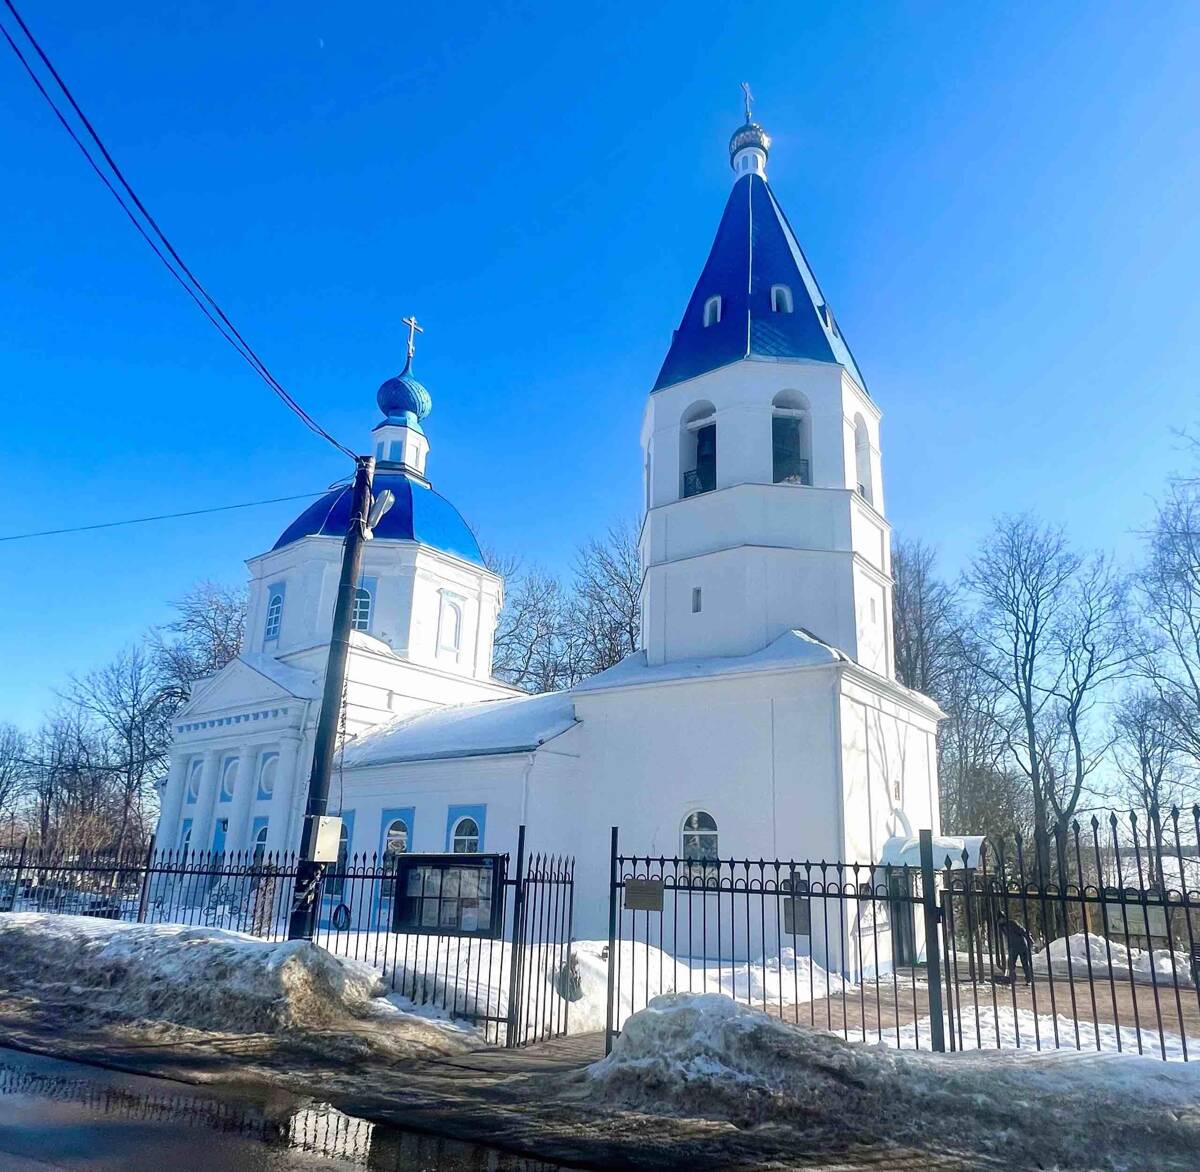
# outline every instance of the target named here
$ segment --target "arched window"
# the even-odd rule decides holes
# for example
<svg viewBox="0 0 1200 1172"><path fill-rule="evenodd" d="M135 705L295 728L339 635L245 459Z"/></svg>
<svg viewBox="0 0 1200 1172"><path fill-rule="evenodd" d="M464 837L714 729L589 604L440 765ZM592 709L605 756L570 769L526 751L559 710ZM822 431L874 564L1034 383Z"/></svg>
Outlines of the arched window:
<svg viewBox="0 0 1200 1172"><path fill-rule="evenodd" d="M237 783L239 762L237 757L227 757L223 765L221 774L220 801L227 802L232 800L235 787Z"/></svg>
<svg viewBox="0 0 1200 1172"><path fill-rule="evenodd" d="M462 817L454 826L452 837L452 853L477 853L480 849L480 836L477 822L472 817Z"/></svg>
<svg viewBox="0 0 1200 1172"><path fill-rule="evenodd" d="M441 598L441 608L439 617L438 644L439 651L457 654L461 647L463 617L462 600L443 591Z"/></svg>
<svg viewBox="0 0 1200 1172"><path fill-rule="evenodd" d="M282 610L284 597L283 588L272 588L269 595L264 632L264 640L269 641L277 640L280 634Z"/></svg>
<svg viewBox="0 0 1200 1172"><path fill-rule="evenodd" d="M722 298L718 295L710 297L705 301L703 311L703 326L707 328L720 323L722 310Z"/></svg>
<svg viewBox="0 0 1200 1172"><path fill-rule="evenodd" d="M855 416L855 449L856 489L868 503L874 504L870 439L866 424L861 414Z"/></svg>
<svg viewBox="0 0 1200 1172"><path fill-rule="evenodd" d="M266 852L266 848L268 829L267 824L260 827L255 836L253 848L253 863L256 865L261 864Z"/></svg>
<svg viewBox="0 0 1200 1172"><path fill-rule="evenodd" d="M369 632L373 599L369 589L360 587L356 588L352 612L352 630Z"/></svg>
<svg viewBox="0 0 1200 1172"><path fill-rule="evenodd" d="M258 799L264 800L272 797L276 782L279 763L279 754L272 752L263 755L260 765L258 784Z"/></svg>
<svg viewBox="0 0 1200 1172"><path fill-rule="evenodd" d="M773 313L793 313L793 302L791 289L785 285L776 284L771 287L771 308Z"/></svg>
<svg viewBox="0 0 1200 1172"><path fill-rule="evenodd" d="M716 484L717 434L714 405L710 402L702 401L687 409L682 419L680 435L681 496L685 498L713 490Z"/></svg>
<svg viewBox="0 0 1200 1172"><path fill-rule="evenodd" d="M180 851L185 853L190 849L190 845L192 833L192 826L190 821L185 825L180 842Z"/></svg>
<svg viewBox="0 0 1200 1172"><path fill-rule="evenodd" d="M202 760L198 758L190 762L186 791L186 802L195 803L198 799L202 776L203 764Z"/></svg>
<svg viewBox="0 0 1200 1172"><path fill-rule="evenodd" d="M384 840L383 865L385 876L381 885L381 893L384 899L389 899L394 895L396 865L400 856L409 852L409 827L403 819L395 819L388 825Z"/></svg>
<svg viewBox="0 0 1200 1172"><path fill-rule="evenodd" d="M716 820L705 811L695 811L687 816L683 823L681 841L681 853L684 859L691 862L711 863L718 859L718 832Z"/></svg>
<svg viewBox="0 0 1200 1172"><path fill-rule="evenodd" d="M772 408L772 434L773 482L811 486L811 423L807 400L799 392L783 391L774 398Z"/></svg>

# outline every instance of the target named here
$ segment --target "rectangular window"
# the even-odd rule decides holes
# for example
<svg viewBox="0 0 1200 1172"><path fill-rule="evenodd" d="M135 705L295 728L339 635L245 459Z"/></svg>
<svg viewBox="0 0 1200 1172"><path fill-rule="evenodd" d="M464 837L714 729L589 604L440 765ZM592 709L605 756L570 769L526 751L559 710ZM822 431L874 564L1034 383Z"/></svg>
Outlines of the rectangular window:
<svg viewBox="0 0 1200 1172"><path fill-rule="evenodd" d="M701 588L697 587L692 589L692 603L691 608L693 614L701 613L702 604L702 593Z"/></svg>

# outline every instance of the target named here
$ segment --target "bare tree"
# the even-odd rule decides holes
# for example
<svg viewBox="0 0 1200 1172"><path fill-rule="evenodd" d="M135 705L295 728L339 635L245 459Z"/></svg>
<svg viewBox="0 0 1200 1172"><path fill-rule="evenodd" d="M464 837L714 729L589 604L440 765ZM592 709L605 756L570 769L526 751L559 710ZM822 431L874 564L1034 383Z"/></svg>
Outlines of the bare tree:
<svg viewBox="0 0 1200 1172"><path fill-rule="evenodd" d="M575 647L574 662L569 665L569 673L577 677L570 682L609 668L638 648L640 629L640 607L641 569L636 527L630 522L612 525L604 537L591 540L577 552L574 570L573 595L569 622L568 651Z"/></svg>
<svg viewBox="0 0 1200 1172"><path fill-rule="evenodd" d="M1177 739L1173 714L1154 691L1143 689L1126 696L1116 710L1114 722L1114 759L1125 788L1125 794L1133 809L1144 812L1146 819L1148 876L1152 883L1162 877L1161 862L1165 847L1162 813L1195 798L1199 792L1194 775L1189 776L1183 767L1184 755Z"/></svg>
<svg viewBox="0 0 1200 1172"><path fill-rule="evenodd" d="M939 700L948 676L954 669L959 650L957 602L954 590L935 575L936 555L934 549L918 540L908 541L896 539L892 552L893 600L893 621L896 673L901 684Z"/></svg>
<svg viewBox="0 0 1200 1172"><path fill-rule="evenodd" d="M1148 541L1148 559L1139 576L1139 599L1144 620L1151 634L1143 659L1143 669L1169 715L1177 744L1200 766L1200 485L1194 480L1174 480L1169 486L1166 499L1159 505Z"/></svg>
<svg viewBox="0 0 1200 1172"><path fill-rule="evenodd" d="M496 630L493 652L493 674L502 681L527 692L551 691L564 686L563 642L566 606L560 582L541 568L524 569L517 558L501 558L491 553L487 559L490 568L505 579L505 595Z"/></svg>
<svg viewBox="0 0 1200 1172"><path fill-rule="evenodd" d="M1 724L0 729L0 833L7 829L7 845L16 845L15 825L18 807L27 795L31 771L28 737L12 724Z"/></svg>
<svg viewBox="0 0 1200 1172"><path fill-rule="evenodd" d="M1000 518L963 578L978 605L972 640L964 646L977 668L998 685L1004 699L997 712L1008 750L1030 782L1039 865L1044 876L1049 874L1047 772L1042 735L1055 690L1060 685L1064 669L1055 634L1067 602L1068 590L1081 564L1060 530L1040 526L1029 516Z"/></svg>
<svg viewBox="0 0 1200 1172"><path fill-rule="evenodd" d="M110 664L81 678L73 678L67 699L94 721L96 738L103 747L96 752L110 773L118 805L115 847L120 851L129 839L132 821L140 828L146 824L146 802L153 798L154 784L165 770L170 741L170 719L178 705L176 693L163 676L158 659L145 646L136 645L121 652Z"/></svg>
<svg viewBox="0 0 1200 1172"><path fill-rule="evenodd" d="M244 586L230 587L210 581L201 581L172 604L179 616L176 620L150 634L161 673L179 705L187 700L193 683L216 673L240 654L244 639L249 594Z"/></svg>

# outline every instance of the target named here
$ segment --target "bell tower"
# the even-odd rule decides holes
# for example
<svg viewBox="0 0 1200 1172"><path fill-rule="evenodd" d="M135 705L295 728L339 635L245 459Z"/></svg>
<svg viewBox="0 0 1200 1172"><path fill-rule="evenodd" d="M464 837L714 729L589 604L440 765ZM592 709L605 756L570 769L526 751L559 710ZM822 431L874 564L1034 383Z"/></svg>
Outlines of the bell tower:
<svg viewBox="0 0 1200 1172"><path fill-rule="evenodd" d="M642 533L642 642L650 665L703 657L752 655L787 630L803 628L884 677L893 677L890 529L885 516L879 453L879 415L844 336L765 177L771 139L751 117L748 89L745 122L732 136L729 149L735 180L709 255L645 407L642 431L646 517Z"/></svg>

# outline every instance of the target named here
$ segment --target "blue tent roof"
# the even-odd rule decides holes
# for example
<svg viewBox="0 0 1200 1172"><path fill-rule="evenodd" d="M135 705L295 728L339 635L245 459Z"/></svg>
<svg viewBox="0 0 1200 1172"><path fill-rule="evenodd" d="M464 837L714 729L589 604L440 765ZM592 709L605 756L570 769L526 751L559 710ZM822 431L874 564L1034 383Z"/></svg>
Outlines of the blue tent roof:
<svg viewBox="0 0 1200 1172"><path fill-rule="evenodd" d="M764 178L751 172L737 180L730 194L710 254L692 294L653 389L658 390L750 356L805 359L842 364L865 390L865 382L784 214ZM793 313L771 312L771 287L780 284L792 290ZM707 327L703 324L704 303L715 294L722 298L721 321Z"/></svg>
<svg viewBox="0 0 1200 1172"><path fill-rule="evenodd" d="M375 496L390 488L396 500L374 531L377 539L417 541L480 565L485 562L475 536L461 515L451 503L430 488L399 472L376 471L373 482ZM273 548L278 549L307 536L316 535L344 537L348 525L352 494L351 485L336 487L304 510L280 537Z"/></svg>

